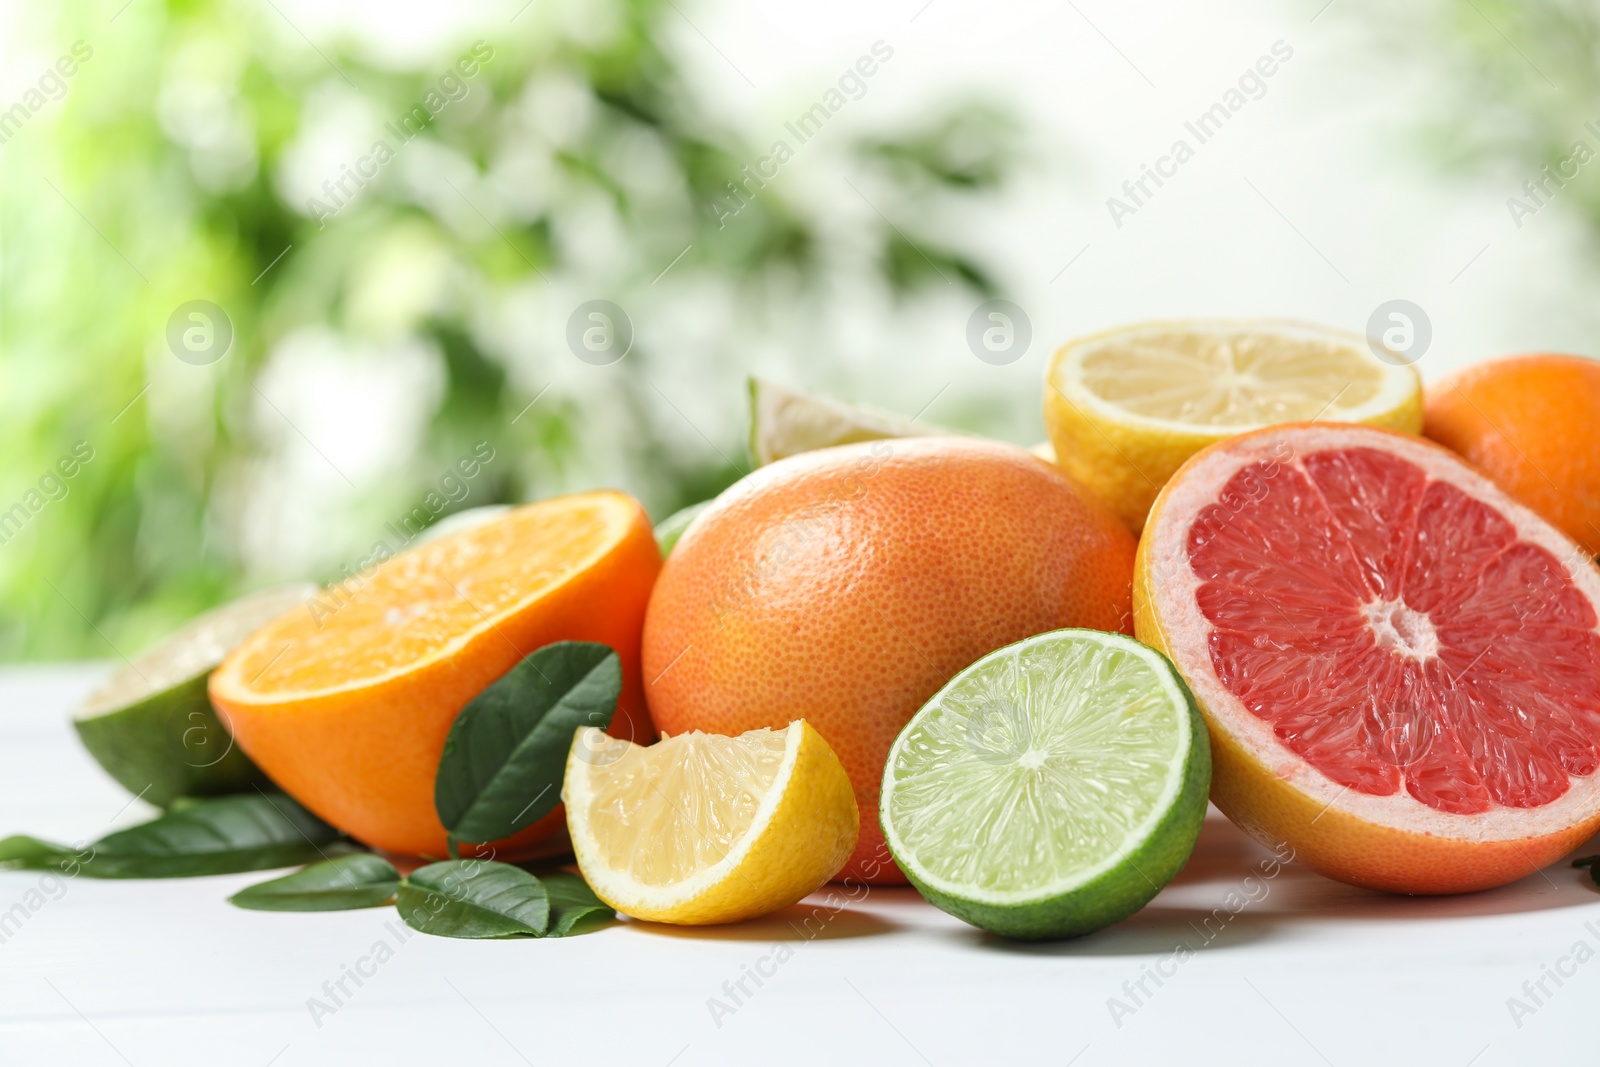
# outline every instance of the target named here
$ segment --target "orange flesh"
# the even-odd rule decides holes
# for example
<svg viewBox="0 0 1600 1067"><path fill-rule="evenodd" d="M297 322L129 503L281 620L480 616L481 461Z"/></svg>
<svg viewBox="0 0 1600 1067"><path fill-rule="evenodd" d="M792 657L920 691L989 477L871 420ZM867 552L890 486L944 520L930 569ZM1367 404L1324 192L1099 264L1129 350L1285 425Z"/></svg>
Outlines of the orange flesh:
<svg viewBox="0 0 1600 1067"><path fill-rule="evenodd" d="M395 672L406 672L459 647L519 604L531 602L593 564L626 529L632 514L605 497L557 508L522 508L500 521L405 552L380 566L370 578L332 586L305 608L283 617L252 641L235 668L253 694L263 699L294 700L345 686L374 683Z"/></svg>
<svg viewBox="0 0 1600 1067"><path fill-rule="evenodd" d="M647 745L655 736L645 705L638 657L644 614L661 561L647 517L637 502L618 492L595 492L547 500L393 557L366 574L331 586L316 600L267 625L236 650L211 677L211 697L242 749L282 788L330 823L369 845L399 854L443 857L447 838L432 804L434 780L448 730L465 704L527 654L561 639L608 644L621 658L624 686L609 732ZM564 829L560 808L492 850L504 858L532 853L540 840Z"/></svg>

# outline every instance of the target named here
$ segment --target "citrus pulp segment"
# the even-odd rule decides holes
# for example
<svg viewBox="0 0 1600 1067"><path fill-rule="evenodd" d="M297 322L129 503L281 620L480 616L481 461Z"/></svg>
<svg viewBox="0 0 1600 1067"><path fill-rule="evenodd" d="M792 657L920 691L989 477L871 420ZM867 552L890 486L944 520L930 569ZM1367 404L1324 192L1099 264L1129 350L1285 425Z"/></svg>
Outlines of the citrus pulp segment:
<svg viewBox="0 0 1600 1067"><path fill-rule="evenodd" d="M1379 360L1361 335L1310 324L1270 319L1194 319L1151 322L1116 328L1069 342L1056 352L1047 368L1044 408L1046 425L1062 468L1102 496L1131 528L1139 532L1157 492L1178 467L1199 449L1233 434L1283 422L1314 420L1365 423L1416 433L1422 426L1422 386L1414 369Z"/></svg>
<svg viewBox="0 0 1600 1067"><path fill-rule="evenodd" d="M1179 870L1190 855L1203 821L1210 768L1205 730L1182 679L1159 653L1123 635L1084 630L1063 630L1037 636L991 653L957 675L912 719L890 750L881 790L880 815L889 848L904 872L932 903L976 925L1005 935L1026 938L1074 936L1098 929L1137 911Z"/></svg>
<svg viewBox="0 0 1600 1067"><path fill-rule="evenodd" d="M694 732L670 737L645 748L589 728L579 728L569 755L563 795L574 852L588 884L612 907L634 918L693 925L733 922L789 906L822 885L839 870L855 846L859 818L849 779L826 741L802 720L782 730L759 729L732 737Z"/></svg>
<svg viewBox="0 0 1600 1067"><path fill-rule="evenodd" d="M617 651L625 681L611 729L648 742L655 734L644 708L638 656L643 614L661 561L646 514L638 502L619 492L601 491L543 500L395 555L371 571L329 588L308 606L268 625L235 650L211 678L211 696L246 752L284 789L328 822L371 845L399 853L443 857L447 839L434 807L434 780L449 727L465 704L529 653L560 640L600 642ZM556 811L497 848L501 855L513 854L563 828Z"/></svg>
<svg viewBox="0 0 1600 1067"><path fill-rule="evenodd" d="M1421 439L1361 427L1306 424L1271 428L1221 443L1198 455L1169 483L1152 510L1135 573L1136 630L1141 638L1167 651L1191 687L1211 727L1215 765L1213 799L1227 815L1271 846L1287 843L1311 866L1344 882L1404 892L1456 892L1504 884L1556 859L1600 828L1600 574L1572 542L1443 449Z"/></svg>
<svg viewBox="0 0 1600 1067"><path fill-rule="evenodd" d="M259 627L309 601L318 591L311 584L296 584L250 594L206 613L116 671L74 712L73 724L86 748L119 783L152 804L163 807L178 796L204 796L245 790L266 781L218 720L207 694L207 678L227 653Z"/></svg>

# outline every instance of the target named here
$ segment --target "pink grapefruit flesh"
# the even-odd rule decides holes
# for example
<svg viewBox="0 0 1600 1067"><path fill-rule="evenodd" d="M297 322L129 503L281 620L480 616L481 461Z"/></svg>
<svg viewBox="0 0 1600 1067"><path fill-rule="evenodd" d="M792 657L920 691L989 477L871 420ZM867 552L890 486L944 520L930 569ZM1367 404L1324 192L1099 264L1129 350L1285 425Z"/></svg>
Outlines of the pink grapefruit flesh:
<svg viewBox="0 0 1600 1067"><path fill-rule="evenodd" d="M1571 541L1441 448L1413 437L1364 427L1305 424L1269 428L1219 443L1198 454L1169 482L1154 507L1139 550L1135 589L1136 633L1168 654L1189 683L1209 724L1215 757L1212 800L1238 824L1271 845L1286 843L1310 866L1349 883L1411 894L1458 892L1505 884L1556 860L1600 829L1600 570Z"/></svg>

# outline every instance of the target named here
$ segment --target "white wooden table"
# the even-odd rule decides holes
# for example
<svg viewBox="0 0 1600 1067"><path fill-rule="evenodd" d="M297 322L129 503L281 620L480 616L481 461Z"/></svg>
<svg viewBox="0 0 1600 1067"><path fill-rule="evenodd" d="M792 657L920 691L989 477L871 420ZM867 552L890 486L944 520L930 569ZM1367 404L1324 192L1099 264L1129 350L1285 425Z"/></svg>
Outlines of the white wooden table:
<svg viewBox="0 0 1600 1067"><path fill-rule="evenodd" d="M1400 899L1343 887L1290 864L1273 873L1272 858L1213 813L1191 865L1142 914L1078 942L1024 945L994 940L927 906L909 889L877 889L855 902L824 891L789 913L731 928L689 932L624 922L571 940L474 942L405 935L392 909L302 915L237 911L223 899L261 873L166 881L47 881L37 872L0 872L0 1031L0 1063L224 1067L447 1062L454 1064L871 1064L1098 1064L1526 1065L1590 1056L1600 1032L1600 895L1581 872L1559 865L1498 891L1451 899ZM147 817L80 749L65 716L103 670L93 666L0 671L0 830L78 841ZM330 1014L307 1007L350 968L368 972ZM393 957L373 963L377 942L386 942Z"/></svg>

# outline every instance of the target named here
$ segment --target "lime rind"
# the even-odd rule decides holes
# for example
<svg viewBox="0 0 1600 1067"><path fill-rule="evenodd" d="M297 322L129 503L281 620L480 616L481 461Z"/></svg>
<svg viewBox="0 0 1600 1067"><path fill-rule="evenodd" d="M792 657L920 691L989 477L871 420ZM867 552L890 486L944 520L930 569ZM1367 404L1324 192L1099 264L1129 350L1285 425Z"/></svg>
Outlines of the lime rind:
<svg viewBox="0 0 1600 1067"><path fill-rule="evenodd" d="M138 797L158 807L166 807L179 797L213 796L247 791L256 786L270 786L270 781L234 743L209 701L206 690L208 670L177 685L120 709L93 717L73 719L82 744L110 776Z"/></svg>
<svg viewBox="0 0 1600 1067"><path fill-rule="evenodd" d="M1065 629L1037 636L992 653L961 672L924 706L895 741L886 765L879 811L886 839L899 866L930 902L980 927L1018 938L1075 936L1098 929L1141 909L1186 863L1203 821L1210 774L1209 743L1191 693L1162 654L1123 635Z"/></svg>
<svg viewBox="0 0 1600 1067"><path fill-rule="evenodd" d="M917 724L905 743L918 754L897 764L895 805L916 817L901 824L903 840L922 857L928 876L948 890L963 889L995 904L1055 895L1093 876L1118 857L1106 851L1108 842L1138 841L1154 816L1170 805L1181 784L1171 770L1186 754L1189 730L1185 700L1166 672L1130 649L1088 640L1034 640L981 660L936 696L937 707ZM942 847L936 854L923 854L924 843Z"/></svg>
<svg viewBox="0 0 1600 1067"><path fill-rule="evenodd" d="M233 741L206 694L209 675L229 651L258 627L316 596L316 585L297 584L255 593L210 611L114 672L74 713L72 722L86 749L117 782L142 799L163 808L180 796L206 796L245 791L269 781Z"/></svg>

